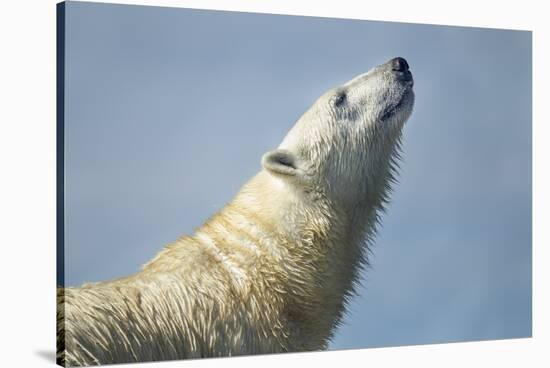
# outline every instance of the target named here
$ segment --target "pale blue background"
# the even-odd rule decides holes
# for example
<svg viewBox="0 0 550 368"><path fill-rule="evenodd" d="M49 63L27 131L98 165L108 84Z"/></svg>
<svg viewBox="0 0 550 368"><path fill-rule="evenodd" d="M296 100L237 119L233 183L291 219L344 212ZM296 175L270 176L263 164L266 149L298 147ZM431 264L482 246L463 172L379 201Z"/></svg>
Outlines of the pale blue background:
<svg viewBox="0 0 550 368"><path fill-rule="evenodd" d="M407 58L415 77L416 107L404 133L404 160L399 181L381 229L359 295L352 302L344 322L330 345L330 349L387 346L531 336L531 33L527 32L344 20L68 2L66 10L66 285L77 285L85 281L98 281L132 273L167 243L191 231L232 198L240 186L260 168L260 156L277 145L294 122L322 92L396 55Z"/></svg>

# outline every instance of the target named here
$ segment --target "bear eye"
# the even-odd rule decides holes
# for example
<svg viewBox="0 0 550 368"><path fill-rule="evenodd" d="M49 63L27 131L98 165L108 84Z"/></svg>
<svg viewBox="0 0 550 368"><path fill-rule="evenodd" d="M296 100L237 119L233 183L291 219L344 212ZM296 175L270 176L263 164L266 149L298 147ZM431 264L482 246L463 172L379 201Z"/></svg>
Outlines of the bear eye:
<svg viewBox="0 0 550 368"><path fill-rule="evenodd" d="M345 92L339 92L335 97L334 102L334 106L338 107L342 106L345 102L346 100L346 96Z"/></svg>

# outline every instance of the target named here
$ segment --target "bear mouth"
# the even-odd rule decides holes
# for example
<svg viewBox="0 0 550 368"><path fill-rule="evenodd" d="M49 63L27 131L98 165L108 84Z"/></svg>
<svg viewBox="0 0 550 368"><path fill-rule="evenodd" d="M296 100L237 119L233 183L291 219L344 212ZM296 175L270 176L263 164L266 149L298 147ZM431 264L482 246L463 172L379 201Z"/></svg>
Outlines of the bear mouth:
<svg viewBox="0 0 550 368"><path fill-rule="evenodd" d="M392 117L405 106L406 103L410 100L409 96L411 93L411 89L407 88L403 94L401 98L397 103L389 105L384 111L381 116L380 120L382 121L386 121Z"/></svg>
<svg viewBox="0 0 550 368"><path fill-rule="evenodd" d="M384 121L388 120L390 118L400 109L403 104L403 99L401 99L398 103L394 105L390 105L384 112L381 117L381 120Z"/></svg>

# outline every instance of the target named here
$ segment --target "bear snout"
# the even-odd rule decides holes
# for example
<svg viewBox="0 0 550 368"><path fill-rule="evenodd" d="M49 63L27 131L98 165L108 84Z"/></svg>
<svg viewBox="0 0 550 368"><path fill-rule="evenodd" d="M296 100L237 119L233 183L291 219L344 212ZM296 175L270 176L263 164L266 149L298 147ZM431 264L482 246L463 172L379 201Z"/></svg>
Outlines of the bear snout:
<svg viewBox="0 0 550 368"><path fill-rule="evenodd" d="M393 71L396 71L405 72L409 70L409 65L405 59L401 57L392 58L389 62L391 65Z"/></svg>

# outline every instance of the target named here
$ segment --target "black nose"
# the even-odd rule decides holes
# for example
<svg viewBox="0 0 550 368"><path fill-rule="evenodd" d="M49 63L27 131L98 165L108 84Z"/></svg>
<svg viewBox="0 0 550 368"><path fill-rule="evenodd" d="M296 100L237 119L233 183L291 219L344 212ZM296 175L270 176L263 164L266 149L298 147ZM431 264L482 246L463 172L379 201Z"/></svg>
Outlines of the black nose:
<svg viewBox="0 0 550 368"><path fill-rule="evenodd" d="M392 70L395 71L405 72L409 70L409 66L407 62L404 58L400 57L397 57L391 60Z"/></svg>

